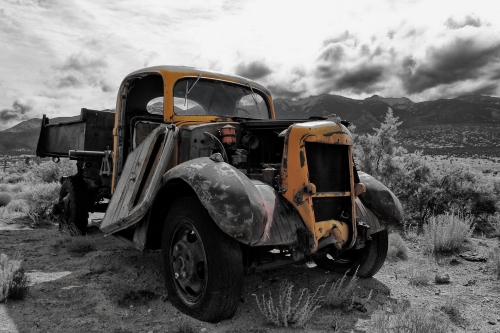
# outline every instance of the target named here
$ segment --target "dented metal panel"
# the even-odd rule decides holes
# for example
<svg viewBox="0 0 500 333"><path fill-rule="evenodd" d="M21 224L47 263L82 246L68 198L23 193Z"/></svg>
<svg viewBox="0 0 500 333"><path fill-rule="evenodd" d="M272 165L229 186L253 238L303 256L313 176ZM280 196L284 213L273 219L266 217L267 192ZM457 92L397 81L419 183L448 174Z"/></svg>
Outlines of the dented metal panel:
<svg viewBox="0 0 500 333"><path fill-rule="evenodd" d="M178 128L173 125L162 124L159 128L154 129L151 133L134 151L129 154L114 194L109 204L101 225L101 230L107 234L113 233L128 227L138 222L146 213L160 185L160 180L166 169L178 132ZM158 150L158 140L162 140L161 145ZM154 160L153 166L149 164L150 160ZM139 201L135 199L139 196Z"/></svg>
<svg viewBox="0 0 500 333"><path fill-rule="evenodd" d="M176 179L181 179L191 186L214 221L226 234L245 244L255 246L273 244L295 244L297 236L295 231L302 222L298 214L286 204L282 198L270 187L262 183L253 181L240 171L227 163L214 161L209 158L202 157L181 164L167 172L162 180L164 184Z"/></svg>
<svg viewBox="0 0 500 333"><path fill-rule="evenodd" d="M373 212L377 217L385 222L400 224L404 223L404 215L402 205L398 198L394 194L393 192L380 182L368 174L362 172L358 172L360 180L366 187L366 192L359 195L359 197L365 206Z"/></svg>

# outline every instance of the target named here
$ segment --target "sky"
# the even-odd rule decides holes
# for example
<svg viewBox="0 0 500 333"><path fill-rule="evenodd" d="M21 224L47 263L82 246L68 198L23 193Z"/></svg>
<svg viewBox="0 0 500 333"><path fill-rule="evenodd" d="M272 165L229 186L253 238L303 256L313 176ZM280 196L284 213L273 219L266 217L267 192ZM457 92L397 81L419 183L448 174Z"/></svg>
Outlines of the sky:
<svg viewBox="0 0 500 333"><path fill-rule="evenodd" d="M305 1L251 0L247 1L227 0L172 1L168 0L0 0L0 130L11 127L21 121L46 114L50 117L79 115L81 107L100 110L115 107L118 87L125 75L144 67L160 65L184 65L244 76L267 86L276 98L298 99L321 94L333 94L360 99L376 94L385 97L407 97L416 102L474 94L500 96L500 0L413 0L345 0Z"/></svg>

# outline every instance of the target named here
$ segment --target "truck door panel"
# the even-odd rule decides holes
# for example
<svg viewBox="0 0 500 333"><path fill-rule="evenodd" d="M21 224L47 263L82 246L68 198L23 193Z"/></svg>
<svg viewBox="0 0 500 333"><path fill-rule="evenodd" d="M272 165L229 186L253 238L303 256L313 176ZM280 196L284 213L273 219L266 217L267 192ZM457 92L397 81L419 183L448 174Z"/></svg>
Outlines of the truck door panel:
<svg viewBox="0 0 500 333"><path fill-rule="evenodd" d="M144 216L152 202L152 200L159 187L161 178L166 171L167 167L177 136L178 128L173 125L161 124L151 132L141 144L134 150L128 156L121 175L105 214L101 226L101 230L107 234L110 234L128 227L136 223Z"/></svg>

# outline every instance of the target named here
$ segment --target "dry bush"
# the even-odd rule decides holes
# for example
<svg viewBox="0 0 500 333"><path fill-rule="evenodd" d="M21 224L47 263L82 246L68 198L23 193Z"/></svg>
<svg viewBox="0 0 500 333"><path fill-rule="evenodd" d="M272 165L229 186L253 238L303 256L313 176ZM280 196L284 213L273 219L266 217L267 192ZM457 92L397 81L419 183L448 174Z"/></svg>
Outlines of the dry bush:
<svg viewBox="0 0 500 333"><path fill-rule="evenodd" d="M9 188L10 192L14 193L18 193L22 192L24 187L23 186L22 184L18 183L17 184L13 184L9 186Z"/></svg>
<svg viewBox="0 0 500 333"><path fill-rule="evenodd" d="M8 184L2 184L4 183L0 184L0 192L8 192L12 191L10 189L10 185Z"/></svg>
<svg viewBox="0 0 500 333"><path fill-rule="evenodd" d="M24 269L20 268L14 273L12 280L9 291L8 297L11 299L24 299L27 294L29 290L30 280L29 276L25 273Z"/></svg>
<svg viewBox="0 0 500 333"><path fill-rule="evenodd" d="M489 217L488 217L487 221L491 226L493 230L493 236L496 237L500 237L500 214L498 213L496 213L496 214Z"/></svg>
<svg viewBox="0 0 500 333"><path fill-rule="evenodd" d="M330 287L327 291L325 295L325 299L324 304L329 307L349 307L349 302L354 293L359 278L356 277L357 269L356 272L348 282L347 273L340 279L332 283Z"/></svg>
<svg viewBox="0 0 500 333"><path fill-rule="evenodd" d="M449 331L449 325L443 317L436 313L432 313L424 308L420 308L416 309L407 309L401 312L397 312L393 314L388 313L385 309L379 309L372 314L371 321L372 332L377 333L426 333L430 332L437 333L445 333Z"/></svg>
<svg viewBox="0 0 500 333"><path fill-rule="evenodd" d="M12 184L18 183L25 180L24 176L19 174L12 174L7 176L6 176L3 181L7 183Z"/></svg>
<svg viewBox="0 0 500 333"><path fill-rule="evenodd" d="M55 163L51 161L44 162L39 165L35 165L32 170L34 177L46 183L57 182L64 176L69 176L73 175L77 173L76 162L66 159L62 159L59 163Z"/></svg>
<svg viewBox="0 0 500 333"><path fill-rule="evenodd" d="M29 208L29 207L25 200L21 199L13 199L5 208L5 210L9 213L19 213L24 212L24 213L28 212Z"/></svg>
<svg viewBox="0 0 500 333"><path fill-rule="evenodd" d="M417 242L419 239L418 230L418 226L412 226L412 225L408 223L404 225L404 229L403 236L407 241L413 242Z"/></svg>
<svg viewBox="0 0 500 333"><path fill-rule="evenodd" d="M316 310L321 307L324 298L321 294L325 286L325 284L319 286L313 295L307 288L302 289L294 306L292 303L293 284L283 280L280 284L278 299L275 306L272 296L271 291L269 291L269 299L266 300L264 293L262 296L262 304L259 300L258 296L254 293L258 308L265 317L276 326L287 327L291 326L296 327L302 327L309 321Z"/></svg>
<svg viewBox="0 0 500 333"><path fill-rule="evenodd" d="M387 257L389 260L394 260L401 259L406 260L408 257L408 249L402 237L397 233L390 233L389 236L388 240L389 242L389 246L388 250Z"/></svg>
<svg viewBox="0 0 500 333"><path fill-rule="evenodd" d="M0 302L4 301L12 294L14 297L19 296L24 296L27 290L29 281L24 273L24 271L20 272L22 260L19 259L19 255L16 255L11 259L6 255L2 253L0 256Z"/></svg>
<svg viewBox="0 0 500 333"><path fill-rule="evenodd" d="M76 238L71 238L71 240L66 246L68 251L72 253L82 255L89 252L94 251L95 249L94 243L87 237L80 237Z"/></svg>
<svg viewBox="0 0 500 333"><path fill-rule="evenodd" d="M451 214L447 214L434 216L429 219L427 224L423 226L423 233L424 251L427 253L432 253L452 251L456 250L461 246L464 241L469 240L474 229L474 225L471 217L463 217L458 214L453 213Z"/></svg>
<svg viewBox="0 0 500 333"><path fill-rule="evenodd" d="M53 204L58 202L60 185L61 184L55 183L45 183L31 184L23 194L23 199L25 199L28 204L29 208L27 213L32 220L34 224L40 224L43 219L52 218L52 213L51 213Z"/></svg>
<svg viewBox="0 0 500 333"><path fill-rule="evenodd" d="M0 192L0 207L6 206L10 203L12 199L12 195L10 193L4 192Z"/></svg>

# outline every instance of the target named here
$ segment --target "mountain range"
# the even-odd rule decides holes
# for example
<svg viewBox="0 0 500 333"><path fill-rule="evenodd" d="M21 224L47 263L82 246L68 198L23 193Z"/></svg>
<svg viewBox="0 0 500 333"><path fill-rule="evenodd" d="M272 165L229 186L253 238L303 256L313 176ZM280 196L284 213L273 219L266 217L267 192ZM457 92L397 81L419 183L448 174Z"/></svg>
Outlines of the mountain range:
<svg viewBox="0 0 500 333"><path fill-rule="evenodd" d="M376 95L361 100L335 95L324 94L295 100L285 99L274 99L274 105L277 118L286 119L301 119L313 117L336 116L354 123L356 133L360 134L372 132L383 123L388 110L392 109L394 115L403 123L399 128L399 142L409 149L425 149L424 153L466 155L487 155L500 156L500 97L477 95L460 96L455 98L420 102L414 102L405 97L397 98L388 98ZM36 148L41 123L41 119L31 119L20 123L13 127L0 132L0 154L33 154ZM79 116L50 119L51 123L78 119Z"/></svg>

